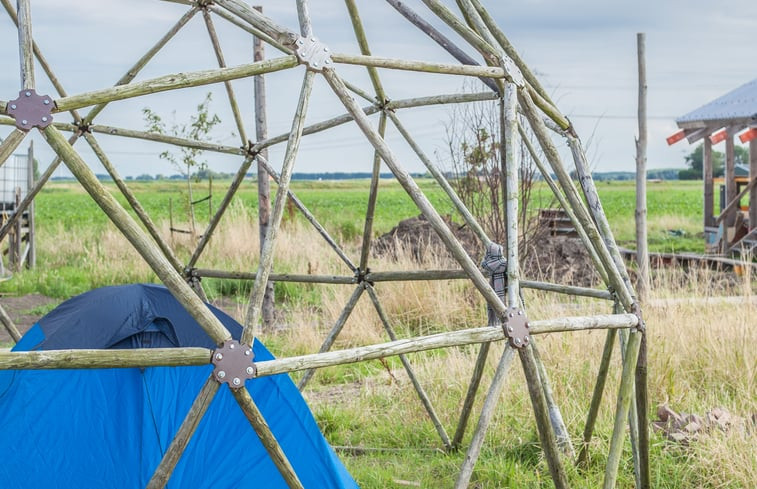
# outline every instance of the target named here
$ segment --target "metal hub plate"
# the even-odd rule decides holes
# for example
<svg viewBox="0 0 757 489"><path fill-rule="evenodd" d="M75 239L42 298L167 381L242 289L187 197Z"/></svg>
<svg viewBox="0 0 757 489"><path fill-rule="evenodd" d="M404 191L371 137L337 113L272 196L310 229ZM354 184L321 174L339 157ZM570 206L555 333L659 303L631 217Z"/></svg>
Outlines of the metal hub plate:
<svg viewBox="0 0 757 489"><path fill-rule="evenodd" d="M309 70L318 71L322 71L325 66L330 66L332 62L329 48L314 37L299 37L295 43L295 54L299 61L307 66Z"/></svg>
<svg viewBox="0 0 757 489"><path fill-rule="evenodd" d="M213 375L218 382L228 384L231 389L238 389L244 386L246 380L254 378L256 374L256 369L253 362L254 358L254 354L252 350L249 346L240 344L237 340L227 340L224 344L213 352L212 363L215 367Z"/></svg>
<svg viewBox="0 0 757 489"><path fill-rule="evenodd" d="M19 91L19 97L8 102L6 110L7 114L14 118L16 122L16 127L21 130L27 132L35 127L43 129L49 125L52 121L52 110L54 106L54 102L49 96L37 94L33 88Z"/></svg>
<svg viewBox="0 0 757 489"><path fill-rule="evenodd" d="M508 337L510 346L514 348L522 348L528 345L530 341L528 319L524 311L516 307L509 307L503 323L503 328L506 336Z"/></svg>

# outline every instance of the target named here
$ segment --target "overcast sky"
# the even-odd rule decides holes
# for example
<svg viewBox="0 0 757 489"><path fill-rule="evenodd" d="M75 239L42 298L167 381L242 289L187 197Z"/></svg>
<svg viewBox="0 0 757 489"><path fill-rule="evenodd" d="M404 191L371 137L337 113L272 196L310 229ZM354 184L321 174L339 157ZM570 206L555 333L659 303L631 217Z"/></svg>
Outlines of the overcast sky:
<svg viewBox="0 0 757 489"><path fill-rule="evenodd" d="M683 141L669 148L664 139L677 130L673 119L757 77L753 37L757 29L757 3L753 0L722 2L691 0L612 2L596 0L522 0L518 2L484 1L529 66L535 71L563 113L572 119L588 150L592 166L599 171L634 170L637 93L636 32L646 32L647 46L649 137L649 168L684 167L683 156L692 149ZM32 0L33 35L69 94L111 86L186 10L185 6L153 0L103 0L84 2L61 2L57 0ZM214 92L212 108L224 122L213 135L215 141L230 145L240 145L223 89L219 86L197 88L113 103L95 121L101 123L144 130L141 108L150 107L168 122L185 120L208 91ZM358 0L373 55L454 63L453 59L381 0ZM305 139L295 171L370 171L372 151L354 124ZM137 78L143 79L175 72L217 67L201 15L195 17ZM175 173L168 163L157 160L157 155L166 148L158 144L100 136L100 140L123 175ZM358 53L344 3L338 0L310 0L315 34L335 52ZM300 67L268 76L269 135L288 131L304 69ZM396 99L463 91L461 77L380 71L389 98ZM426 108L399 111L399 115L431 156L445 151L444 124L450 120L449 108ZM14 25L0 9L0 99L14 99L19 87L17 39ZM251 36L218 18L216 24L229 66L252 61ZM306 122L313 123L344 112L323 79L317 79ZM256 1L278 23L297 30L293 0ZM234 83L251 138L254 134L252 82L246 79ZM418 172L422 167L396 133L386 136L407 169ZM339 74L370 92L371 86L363 68L339 66ZM239 158L207 156L213 170L235 171ZM406 3L454 39L459 40L418 1ZM34 135L36 155L45 166L54 156L39 137ZM37 70L38 92L56 95L41 69ZM83 141L76 146L99 174L102 170ZM276 147L271 154L272 163L280 167L283 147ZM55 120L69 121L68 114L59 114ZM0 137L5 137L11 130L3 125ZM267 57L281 55L269 47Z"/></svg>

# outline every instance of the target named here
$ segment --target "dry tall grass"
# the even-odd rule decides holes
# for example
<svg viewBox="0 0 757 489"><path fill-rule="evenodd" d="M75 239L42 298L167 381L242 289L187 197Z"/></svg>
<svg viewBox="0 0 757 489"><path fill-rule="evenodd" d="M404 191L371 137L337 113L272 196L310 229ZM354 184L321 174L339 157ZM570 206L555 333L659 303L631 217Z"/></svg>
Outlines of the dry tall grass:
<svg viewBox="0 0 757 489"><path fill-rule="evenodd" d="M752 278L728 279L710 270L671 270L657 273L645 312L649 337L649 398L651 404L668 403L674 410L702 414L718 405L745 419L757 413L757 312ZM397 361L336 368L320 372L308 396L326 432L338 443L392 446L435 447L440 445ZM657 434L653 436L653 479L656 487L684 487L670 482L677 479L705 487L757 487L756 427L746 422L726 432L712 431L683 447ZM470 284L460 281L379 283L375 288L399 335L408 336L485 324L485 308ZM603 332L556 334L539 338L539 347L568 427L577 444L583 425L605 336ZM40 252L51 265L77 263L100 284L150 280L152 273L117 231L110 228L100 235L72 234L60 227L40 232ZM278 306L280 330L265 339L280 356L316 351L355 288L347 285L288 285ZM446 428L452 432L476 357L476 348L469 347L410 356ZM259 245L256 217L241 207L232 207L216 232L198 267L252 272L256 268ZM495 417L479 471L483 475L497 457L534 438L528 396L518 366L514 364L500 410ZM296 219L284 224L277 246L275 272L350 275L350 271L316 233ZM541 318L611 312L610 303L525 291L526 304L531 318ZM386 341L386 335L368 297L364 296L347 322L335 348ZM599 459L607 444L619 374L617 349L592 451ZM418 265L406 254L395 260L372 258L372 270L450 267L439 259ZM161 223L161 230L183 259L193 250L193 240L185 236L170 237L167 223ZM444 487L456 469L444 461L448 473L440 477L437 467L426 476ZM359 257L359 242L342 243L349 256ZM489 363L493 364L501 352L501 345L494 345ZM363 461L349 461L351 469L361 475ZM236 310L228 311L240 317L244 310L244 295ZM599 482L591 477L585 488ZM486 386L493 367L487 371Z"/></svg>

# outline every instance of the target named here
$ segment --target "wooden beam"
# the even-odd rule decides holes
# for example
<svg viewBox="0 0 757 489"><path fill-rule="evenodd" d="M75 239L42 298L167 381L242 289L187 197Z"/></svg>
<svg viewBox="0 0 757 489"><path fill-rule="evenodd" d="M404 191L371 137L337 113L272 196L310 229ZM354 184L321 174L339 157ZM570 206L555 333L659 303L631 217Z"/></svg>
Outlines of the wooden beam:
<svg viewBox="0 0 757 489"><path fill-rule="evenodd" d="M715 226L714 214L714 194L713 171L713 155L712 144L709 138L704 138L703 149L703 174L704 196L704 227L708 227Z"/></svg>
<svg viewBox="0 0 757 489"><path fill-rule="evenodd" d="M88 349L0 352L0 370L41 369L83 369L122 368L168 366L191 366L206 365L210 363L212 351L205 348L144 348L142 349Z"/></svg>
<svg viewBox="0 0 757 489"><path fill-rule="evenodd" d="M750 232L757 230L757 186L752 185L751 190L749 204L749 228ZM749 174L753 182L757 177L757 139L751 139L749 142L750 170Z"/></svg>
<svg viewBox="0 0 757 489"><path fill-rule="evenodd" d="M737 189L735 177L735 147L734 138L731 136L726 137L725 166L725 175L726 197L726 202L731 202L735 197L737 193L736 189ZM736 212L736 208L732 208L727 212L723 212L725 215L725 222L726 228L732 227L735 222ZM726 247L729 240L727 237L727 228L725 234Z"/></svg>

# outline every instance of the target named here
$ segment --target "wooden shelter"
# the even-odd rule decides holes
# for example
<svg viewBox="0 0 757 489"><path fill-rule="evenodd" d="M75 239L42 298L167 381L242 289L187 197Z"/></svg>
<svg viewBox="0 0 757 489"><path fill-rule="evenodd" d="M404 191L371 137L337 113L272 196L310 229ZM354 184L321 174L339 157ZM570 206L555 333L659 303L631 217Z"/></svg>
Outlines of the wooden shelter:
<svg viewBox="0 0 757 489"><path fill-rule="evenodd" d="M461 447L492 341L505 344L455 487L467 488L495 410L516 353L523 367L541 445L554 485L561 489L569 486L565 463L585 464L593 450L591 442L614 347L619 342L624 352L603 487L614 488L629 428L637 487L649 488L645 326L640 307L593 183L582 144L570 122L559 110L479 0L459 0L456 11L438 0L424 0L431 23L398 0L386 0L390 7L450 53L455 62L443 63L372 56L355 0L346 0L359 54L334 52L315 37L307 0L296 0L299 31L289 30L241 0L170 0L187 6L176 24L112 87L68 96L33 40L30 0L18 0L18 11L6 0L0 0L18 27L22 89L0 101L0 123L16 127L0 146L0 162L4 161L31 130L39 130L57 156L13 214L18 217L62 161L173 294L218 345L217 349L78 350L34 352L0 352L0 368L105 368L216 364L216 359L231 357L257 377L307 370L299 385L303 389L317 368L399 355L418 395L445 448L452 450ZM95 124L94 119L108 104L153 93L228 81L284 70L303 79L290 132L248 142L232 86L225 85L243 143L236 147ZM240 168L189 261L180 261L97 142L100 132L238 155ZM428 105L469 103L484 100L499 101L507 242L500 245L492 242L427 155L401 122L401 112ZM316 354L258 362L233 356L245 350L232 344L229 332L204 304L203 276L254 280L241 346L252 344L268 280L339 284L353 288L352 296ZM350 257L288 187L302 137L345 124L355 124L375 151L360 257ZM524 144L573 225L605 286L602 290L534 281L520 275L518 249L519 141ZM385 271L369 269L373 217L377 201L380 163L385 163L445 244L460 268L451 270ZM490 307L490 324L426 336L398 339L381 303L382 283L398 281L468 279ZM255 160L277 181L278 188L259 263L248 271L206 270L196 265L247 172ZM576 457L537 347L539 333L605 329L607 336L588 413ZM450 348L479 343L481 347L453 438L449 438L406 354L436 348ZM218 365L203 387L147 487L163 488L221 384L230 390L290 488L303 487L244 384L230 382L231 375L219 375ZM344 275L273 274L274 250L287 199L291 199L347 267ZM393 123L486 247L486 275L466 252L382 136L388 123ZM220 67L135 81L137 74L191 18L200 13ZM608 314L555 318L530 319L519 294L523 287L608 301ZM408 70L422 80L425 73L482 79L486 90L471 94L432 94L433 83L418 83L419 97L403 100L391 98L380 70ZM227 68L213 25L218 18L238 26L282 53L276 57ZM329 352L351 312L366 292L391 342ZM326 83L347 112L342 115L307 126L305 120L313 84ZM104 165L138 218L139 224L102 185L72 143L83 138ZM366 67L372 86L372 94L343 79L345 64ZM35 57L58 92L56 96L35 93ZM262 150L286 142L281 172L273 171ZM445 23L478 57L467 54L433 24ZM556 145L565 141L572 152L572 168L566 167ZM580 176L578 189L570 176L571 168ZM359 106L354 96L364 99L367 106ZM0 233L14 222L12 215Z"/></svg>
<svg viewBox="0 0 757 489"><path fill-rule="evenodd" d="M733 251L744 253L753 252L757 246L757 78L676 119L679 131L667 139L669 145L685 139L691 144L703 140L704 227L708 251L728 253ZM713 146L725 141L725 174L722 180L713 178ZM737 168L734 155L735 139L738 135L740 142L749 144L749 159L748 168ZM717 216L715 212L714 191L716 183L722 183ZM748 195L748 205L741 204ZM742 175L737 175L737 170L741 170Z"/></svg>

